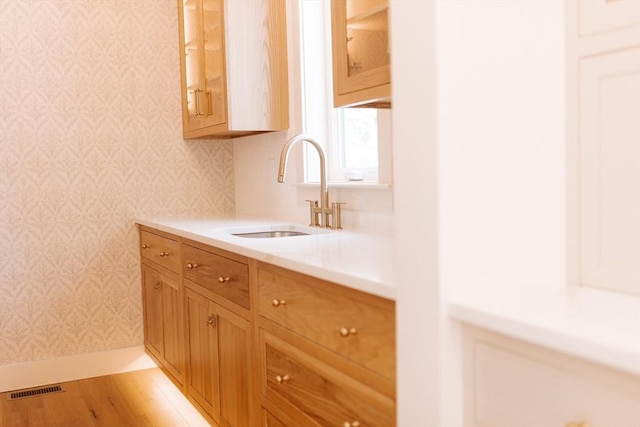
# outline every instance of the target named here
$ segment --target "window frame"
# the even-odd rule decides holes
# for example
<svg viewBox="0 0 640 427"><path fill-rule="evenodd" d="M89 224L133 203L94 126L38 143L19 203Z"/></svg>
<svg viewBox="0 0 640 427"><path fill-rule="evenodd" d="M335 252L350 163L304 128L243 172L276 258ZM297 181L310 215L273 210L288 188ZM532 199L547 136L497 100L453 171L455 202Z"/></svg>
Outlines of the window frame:
<svg viewBox="0 0 640 427"><path fill-rule="evenodd" d="M340 152L343 141L343 108L333 108L333 83L331 37L331 19L330 2L317 2L301 1L299 5L302 113L302 127L305 134L319 142L324 147L327 160L327 178L330 183L339 183L351 185L392 184L391 110L378 108L378 168L341 168L340 163ZM315 183L320 181L319 162L316 150L304 144L302 150L302 162L304 183ZM347 178L347 174L362 174L362 181L352 181Z"/></svg>

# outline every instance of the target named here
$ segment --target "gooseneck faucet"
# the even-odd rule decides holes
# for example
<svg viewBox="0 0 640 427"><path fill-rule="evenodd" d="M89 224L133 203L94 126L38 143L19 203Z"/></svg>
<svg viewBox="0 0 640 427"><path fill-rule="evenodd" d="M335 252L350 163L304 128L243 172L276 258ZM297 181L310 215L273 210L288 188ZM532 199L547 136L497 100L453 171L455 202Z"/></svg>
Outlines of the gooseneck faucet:
<svg viewBox="0 0 640 427"><path fill-rule="evenodd" d="M341 229L340 208L341 203L334 202L329 209L329 196L326 175L326 158L323 147L315 140L305 135L297 135L288 140L282 148L277 179L279 183L284 183L287 163L289 153L292 147L299 142L307 141L317 150L320 161L320 198L319 202L320 206L318 208L318 201L313 201L307 200L310 204L310 225L328 228ZM329 217L332 216L333 221L330 224Z"/></svg>

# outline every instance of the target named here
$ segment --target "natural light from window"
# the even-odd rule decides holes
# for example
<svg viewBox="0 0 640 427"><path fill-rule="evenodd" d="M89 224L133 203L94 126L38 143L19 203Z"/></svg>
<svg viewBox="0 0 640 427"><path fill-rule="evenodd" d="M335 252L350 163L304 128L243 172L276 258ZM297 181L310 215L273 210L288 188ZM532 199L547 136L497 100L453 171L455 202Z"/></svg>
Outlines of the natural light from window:
<svg viewBox="0 0 640 427"><path fill-rule="evenodd" d="M304 133L315 139L324 146L328 160L328 178L330 182L357 183L391 183L391 129L390 110L365 108L333 108L332 74L330 33L330 2L300 2L301 37L303 84ZM305 146L304 153L305 182L319 182L319 175L317 155L314 150L309 150Z"/></svg>

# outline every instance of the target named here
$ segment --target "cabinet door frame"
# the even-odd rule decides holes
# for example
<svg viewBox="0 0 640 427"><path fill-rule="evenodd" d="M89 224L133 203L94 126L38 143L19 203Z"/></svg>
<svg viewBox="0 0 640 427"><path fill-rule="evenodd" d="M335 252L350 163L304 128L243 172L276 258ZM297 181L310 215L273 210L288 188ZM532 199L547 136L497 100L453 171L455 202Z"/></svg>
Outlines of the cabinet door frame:
<svg viewBox="0 0 640 427"><path fill-rule="evenodd" d="M607 248L615 247L610 243L616 240L628 246L628 239L620 239L620 230L613 233L601 230L603 211L612 209L603 203L604 195L615 196L617 205L625 197L632 196L636 201L639 196L628 186L611 185L611 177L620 172L609 166L602 168L603 156L599 152L606 141L616 138L615 132L604 135L602 118L607 114L611 115L611 101L607 112L602 109L606 95L603 91L603 82L621 78L630 73L637 73L637 65L633 65L633 61L637 61L637 50L640 46L640 19L627 21L629 12L623 12L628 6L635 10L640 6L600 0L580 0L566 3L566 65L567 157L566 162L567 214L567 280L570 285L599 287L612 291L639 294L640 266L628 261L611 263L612 254L603 255L606 249L602 242L608 238ZM613 221L609 218L607 227L620 228L627 224L630 231L637 230L637 223L619 218ZM635 158L628 148L619 151L626 153L626 160ZM602 185L606 178L610 184Z"/></svg>
<svg viewBox="0 0 640 427"><path fill-rule="evenodd" d="M218 355L218 332L215 324L208 321L217 322L215 304L200 294L186 287L184 292L185 332L185 340L187 355L187 374L185 382L187 395L201 406L207 414L217 420L216 416L219 412L220 404L219 398L220 392L219 388ZM200 383L194 384L195 375ZM194 351L196 346L198 351Z"/></svg>
<svg viewBox="0 0 640 427"><path fill-rule="evenodd" d="M252 326L249 321L217 304L189 287L185 287L185 313L187 319L185 329L188 363L186 386L188 396L197 402L213 420L222 425L237 427L249 427L254 417L254 408L252 381L253 363L250 358L252 347ZM194 344L208 356L197 360L207 359L198 370L194 369L194 359L199 357L192 348ZM204 389L194 385L194 375L198 375ZM198 306L193 312L194 304Z"/></svg>
<svg viewBox="0 0 640 427"><path fill-rule="evenodd" d="M349 74L348 54L346 41L347 35L346 0L331 0L333 63L334 107L373 103L387 99L390 95L390 65L386 65L353 75Z"/></svg>
<svg viewBox="0 0 640 427"><path fill-rule="evenodd" d="M142 266L143 300L144 318L144 340L145 346L157 359L164 360L164 347L163 316L162 283L159 272L143 263Z"/></svg>
<svg viewBox="0 0 640 427"><path fill-rule="evenodd" d="M222 106L220 115L210 114L209 107L202 107L206 110L203 115L192 118L189 114L188 107L188 93L186 77L187 71L185 30L184 17L184 6L187 0L178 0L180 61L181 65L181 83L183 124L185 134L198 131L203 128L217 127L222 130L227 130L227 97L225 35L224 0L214 0L219 3L220 11L220 31L221 35L220 48L222 57L221 64ZM206 59L206 42L204 37L205 15L203 0L196 0L195 4L196 22L196 50L197 54L196 67L199 78L197 90L203 92L205 104L214 103L210 97L207 102L206 95L209 90L207 86ZM199 102L198 95L195 95L195 103Z"/></svg>

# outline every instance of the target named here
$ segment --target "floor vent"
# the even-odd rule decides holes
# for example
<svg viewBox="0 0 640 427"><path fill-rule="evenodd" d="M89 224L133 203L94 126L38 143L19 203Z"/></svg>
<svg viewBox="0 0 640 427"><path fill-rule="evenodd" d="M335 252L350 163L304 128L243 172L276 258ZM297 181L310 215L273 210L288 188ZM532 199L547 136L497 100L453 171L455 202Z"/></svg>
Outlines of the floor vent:
<svg viewBox="0 0 640 427"><path fill-rule="evenodd" d="M52 385L54 386L49 386L13 392L9 394L8 400L15 400L30 397L53 393L64 392L64 389L59 385Z"/></svg>

